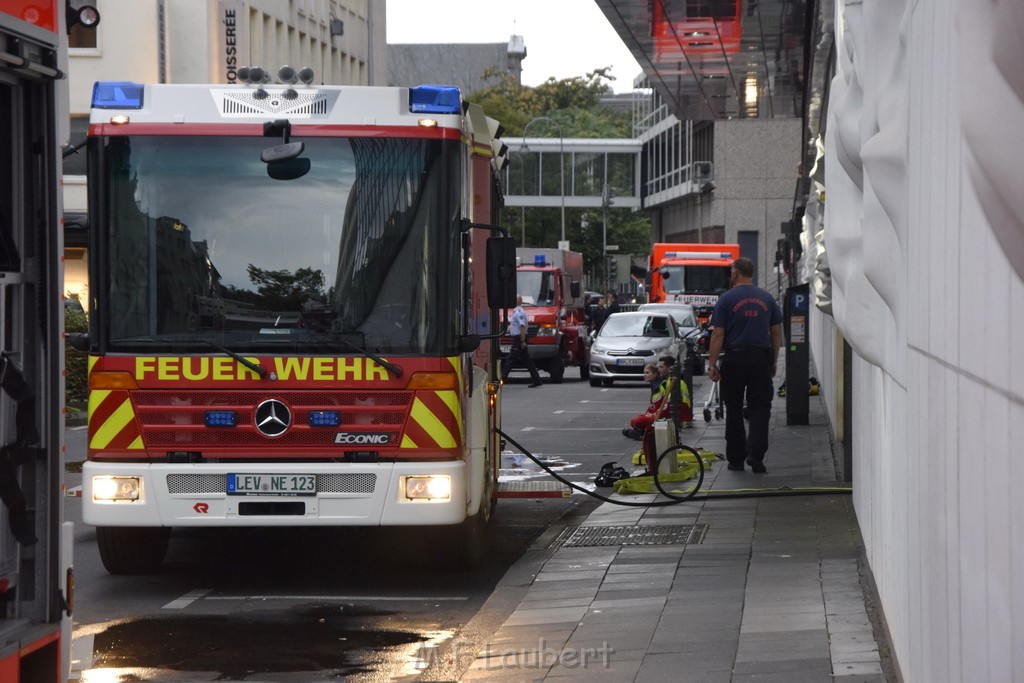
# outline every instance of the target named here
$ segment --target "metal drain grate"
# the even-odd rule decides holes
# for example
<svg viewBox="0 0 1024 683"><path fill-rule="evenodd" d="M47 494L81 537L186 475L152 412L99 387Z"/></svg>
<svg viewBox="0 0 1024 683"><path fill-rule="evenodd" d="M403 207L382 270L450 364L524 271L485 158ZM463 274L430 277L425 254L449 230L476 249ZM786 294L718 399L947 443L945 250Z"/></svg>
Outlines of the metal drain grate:
<svg viewBox="0 0 1024 683"><path fill-rule="evenodd" d="M708 530L708 524L688 525L603 526L588 526L570 527L564 530L552 544L564 547L636 546L679 544L701 544Z"/></svg>

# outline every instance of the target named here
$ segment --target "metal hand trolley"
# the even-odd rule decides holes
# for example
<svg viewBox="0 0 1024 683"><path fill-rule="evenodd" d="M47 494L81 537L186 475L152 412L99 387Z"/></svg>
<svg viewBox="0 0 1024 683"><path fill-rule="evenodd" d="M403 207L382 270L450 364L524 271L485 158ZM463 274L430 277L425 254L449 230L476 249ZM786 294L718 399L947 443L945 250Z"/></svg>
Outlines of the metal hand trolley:
<svg viewBox="0 0 1024 683"><path fill-rule="evenodd" d="M704 421L710 423L712 420L712 406L714 406L713 413L715 420L721 420L724 416L724 403L721 397L719 386L719 382L713 381L711 385L707 400L704 405L703 414Z"/></svg>

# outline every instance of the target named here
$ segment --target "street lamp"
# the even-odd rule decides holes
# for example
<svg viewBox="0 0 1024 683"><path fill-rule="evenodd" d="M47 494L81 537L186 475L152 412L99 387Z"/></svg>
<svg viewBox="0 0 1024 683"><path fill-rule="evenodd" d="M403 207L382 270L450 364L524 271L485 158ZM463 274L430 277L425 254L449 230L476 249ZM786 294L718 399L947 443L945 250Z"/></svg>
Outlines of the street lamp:
<svg viewBox="0 0 1024 683"><path fill-rule="evenodd" d="M560 184L561 206L561 240L565 242L565 199L564 176L564 139L561 126L558 122L551 118L546 116L539 116L532 119L524 126L523 133L523 149L527 149L526 140L526 133L529 127L534 123L538 121L546 121L555 125L558 129L560 144Z"/></svg>

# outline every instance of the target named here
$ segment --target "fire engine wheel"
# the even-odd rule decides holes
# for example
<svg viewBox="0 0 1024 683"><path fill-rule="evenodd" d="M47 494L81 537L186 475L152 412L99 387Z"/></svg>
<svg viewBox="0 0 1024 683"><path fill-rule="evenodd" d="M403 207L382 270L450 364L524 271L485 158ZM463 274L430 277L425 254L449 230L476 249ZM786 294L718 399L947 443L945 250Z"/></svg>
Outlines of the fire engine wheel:
<svg viewBox="0 0 1024 683"><path fill-rule="evenodd" d="M481 564L485 556L485 537L489 514L482 509L477 514L456 525L437 527L434 536L440 544L438 559L442 568L457 571L474 569Z"/></svg>
<svg viewBox="0 0 1024 683"><path fill-rule="evenodd" d="M103 565L109 573L118 575L152 573L159 569L163 562L167 551L171 534L171 528L165 527L96 527L98 549Z"/></svg>
<svg viewBox="0 0 1024 683"><path fill-rule="evenodd" d="M563 380L565 369L565 364L564 357L560 353L550 360L548 371L550 376L550 381L553 383L561 383Z"/></svg>

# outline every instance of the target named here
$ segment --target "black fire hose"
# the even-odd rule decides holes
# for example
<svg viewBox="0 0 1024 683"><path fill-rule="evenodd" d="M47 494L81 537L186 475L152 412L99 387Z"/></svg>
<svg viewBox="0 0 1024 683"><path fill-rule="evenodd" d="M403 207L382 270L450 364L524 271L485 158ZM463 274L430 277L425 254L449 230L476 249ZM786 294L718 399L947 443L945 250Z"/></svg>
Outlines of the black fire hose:
<svg viewBox="0 0 1024 683"><path fill-rule="evenodd" d="M852 487L800 487L796 488L787 486L774 489L736 490L709 492L697 495L704 478L705 465L702 458L693 448L678 443L666 449L657 457L653 471L641 476L652 476L654 485L660 493L670 499L665 501L638 502L613 499L599 494L568 480L551 469L501 429L496 429L497 433L555 479L575 490L602 501L622 506L633 507L657 507L670 506L689 501L770 497L783 497L842 494L848 495L852 493ZM661 482L657 471L663 459L670 453L674 456L680 449L695 454L698 467L698 479L696 485L684 495L675 494L666 490Z"/></svg>

